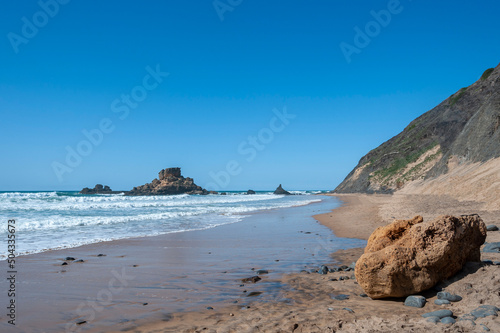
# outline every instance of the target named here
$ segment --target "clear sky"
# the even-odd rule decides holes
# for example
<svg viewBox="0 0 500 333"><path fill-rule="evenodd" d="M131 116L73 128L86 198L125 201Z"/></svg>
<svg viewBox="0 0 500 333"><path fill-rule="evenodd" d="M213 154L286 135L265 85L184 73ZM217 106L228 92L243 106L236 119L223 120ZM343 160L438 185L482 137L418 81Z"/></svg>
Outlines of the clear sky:
<svg viewBox="0 0 500 333"><path fill-rule="evenodd" d="M364 154L398 133L413 119L432 108L462 87L475 82L486 68L497 66L500 61L500 4L497 0L470 1L391 0L371 1L292 0L288 1L235 0L205 1L120 1L43 0L39 1L2 1L0 13L0 190L76 190L102 182L120 191L152 181L163 168L178 166L200 186L220 190L273 189L281 182L285 189L334 189Z"/></svg>

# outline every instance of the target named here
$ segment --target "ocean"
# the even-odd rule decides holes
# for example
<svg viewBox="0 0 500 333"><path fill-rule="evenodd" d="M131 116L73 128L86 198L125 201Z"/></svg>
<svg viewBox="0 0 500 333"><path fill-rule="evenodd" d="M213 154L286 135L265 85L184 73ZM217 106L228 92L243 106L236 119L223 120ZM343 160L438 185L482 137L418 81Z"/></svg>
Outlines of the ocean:
<svg viewBox="0 0 500 333"><path fill-rule="evenodd" d="M250 214L254 212L305 205L321 201L320 197L314 196L318 191L295 191L293 196L274 195L270 192L258 192L254 195L248 195L244 192L230 192L226 195L125 196L121 194L101 195L82 195L77 192L66 192L53 191L49 192L0 192L0 215L4 220L1 225L5 226L0 232L1 239L7 239L7 219L16 220L16 255L23 255L42 252L50 250L77 247L83 245L113 240L207 229L222 225L241 222ZM6 248L0 248L0 259L4 260L8 253Z"/></svg>

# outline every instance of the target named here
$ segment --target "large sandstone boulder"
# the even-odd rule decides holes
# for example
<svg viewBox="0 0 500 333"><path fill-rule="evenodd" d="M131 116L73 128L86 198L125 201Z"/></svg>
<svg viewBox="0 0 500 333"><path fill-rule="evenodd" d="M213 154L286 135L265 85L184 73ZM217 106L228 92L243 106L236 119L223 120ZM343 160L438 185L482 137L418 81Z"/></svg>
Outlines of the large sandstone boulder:
<svg viewBox="0 0 500 333"><path fill-rule="evenodd" d="M374 299L392 297L403 297L421 292L432 287L440 281L450 278L459 271L467 261L480 261L480 246L484 243L486 236L486 227L479 215L464 215L459 217L447 216L442 216L431 222L423 222L422 217L418 216L410 220L400 220L386 226L377 228L369 239L364 253L357 262L355 268L356 279L367 295Z"/></svg>

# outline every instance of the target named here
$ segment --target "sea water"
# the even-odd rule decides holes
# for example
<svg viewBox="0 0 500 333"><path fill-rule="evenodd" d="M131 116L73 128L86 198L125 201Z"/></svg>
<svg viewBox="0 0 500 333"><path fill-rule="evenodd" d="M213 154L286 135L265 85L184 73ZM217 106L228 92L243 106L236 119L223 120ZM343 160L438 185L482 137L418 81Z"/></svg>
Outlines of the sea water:
<svg viewBox="0 0 500 333"><path fill-rule="evenodd" d="M7 239L7 219L16 220L16 255L22 255L56 249L77 247L81 245L126 238L152 236L156 235L206 229L226 224L241 222L248 214L259 211L305 205L311 203L321 201L319 197L312 195L320 191L295 191L293 196L275 195L270 192L258 192L254 195L248 195L243 192L230 192L226 195L210 195L126 196L122 194L98 195L82 195L77 192L0 192L0 215L5 220L0 225L6 226L0 232L2 239ZM7 248L0 248L0 259L6 259Z"/></svg>

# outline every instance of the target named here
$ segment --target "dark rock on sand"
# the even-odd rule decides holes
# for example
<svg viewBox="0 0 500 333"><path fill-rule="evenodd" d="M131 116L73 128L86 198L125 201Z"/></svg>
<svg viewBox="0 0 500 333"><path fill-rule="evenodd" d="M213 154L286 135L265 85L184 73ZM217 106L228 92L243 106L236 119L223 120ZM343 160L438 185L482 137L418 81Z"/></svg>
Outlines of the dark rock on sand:
<svg viewBox="0 0 500 333"><path fill-rule="evenodd" d="M361 297L366 298L369 296L367 294L363 293L359 295Z"/></svg>
<svg viewBox="0 0 500 333"><path fill-rule="evenodd" d="M68 263L66 262L64 262L60 265L65 266L63 265L68 265Z"/></svg>
<svg viewBox="0 0 500 333"><path fill-rule="evenodd" d="M487 231L497 231L500 229L495 225L488 225L487 227Z"/></svg>
<svg viewBox="0 0 500 333"><path fill-rule="evenodd" d="M195 184L193 178L184 178L181 174L181 168L168 168L160 171L158 179L155 179L150 183L141 186L135 187L130 191L125 193L127 195L163 195L186 194L198 194L205 195L210 192Z"/></svg>
<svg viewBox="0 0 500 333"><path fill-rule="evenodd" d="M76 263L81 263L86 262L84 260L80 259L78 260L73 261Z"/></svg>
<svg viewBox="0 0 500 333"><path fill-rule="evenodd" d="M99 254L96 256L101 257L106 256L106 254Z"/></svg>
<svg viewBox="0 0 500 333"><path fill-rule="evenodd" d="M452 317L445 317L440 320L440 322L443 324L454 324L456 322L454 318Z"/></svg>
<svg viewBox="0 0 500 333"><path fill-rule="evenodd" d="M408 296L405 300L404 305L407 306L415 307L420 308L424 307L426 303L426 298L422 296L414 295L410 296Z"/></svg>
<svg viewBox="0 0 500 333"><path fill-rule="evenodd" d="M83 188L80 192L80 194L113 194L124 193L121 191L112 191L110 187L106 185L107 186L104 186L100 184L96 184L94 188L92 189L91 189L87 187Z"/></svg>
<svg viewBox="0 0 500 333"><path fill-rule="evenodd" d="M75 259L74 257L66 257L65 260L72 261L76 260Z"/></svg>
<svg viewBox="0 0 500 333"><path fill-rule="evenodd" d="M482 252L487 253L500 253L500 242L494 242L492 243L486 243L482 251Z"/></svg>
<svg viewBox="0 0 500 333"><path fill-rule="evenodd" d="M253 276L251 277L242 279L241 281L244 283L250 282L255 283L261 280L262 279L258 276Z"/></svg>
<svg viewBox="0 0 500 333"><path fill-rule="evenodd" d="M500 309L495 306L489 305L482 305L477 308L471 312L472 313L470 314L476 318L483 318L489 316L498 316L497 312L500 311Z"/></svg>
<svg viewBox="0 0 500 333"><path fill-rule="evenodd" d="M253 297L258 296L262 294L262 292L251 292L246 296L249 297Z"/></svg>
<svg viewBox="0 0 500 333"><path fill-rule="evenodd" d="M441 300L447 300L451 302L457 302L462 300L462 297L458 295L452 294L448 292L444 292L438 292L437 295L438 299Z"/></svg>
<svg viewBox="0 0 500 333"><path fill-rule="evenodd" d="M441 310L433 311L428 313L422 314L422 317L426 318L431 317L437 317L441 319L445 317L449 317L453 316L453 312L449 310L445 309L443 309Z"/></svg>
<svg viewBox="0 0 500 333"><path fill-rule="evenodd" d="M337 295L332 295L331 297L332 299L341 301L349 299L350 296L345 294L341 294Z"/></svg>
<svg viewBox="0 0 500 333"><path fill-rule="evenodd" d="M328 267L324 265L322 265L318 271L319 274L323 274L323 275L328 273L329 271Z"/></svg>
<svg viewBox="0 0 500 333"><path fill-rule="evenodd" d="M247 195L252 195L256 194L256 192L250 189L247 191Z"/></svg>
<svg viewBox="0 0 500 333"><path fill-rule="evenodd" d="M281 183L276 190L275 189L274 194L279 195L290 195L292 194L282 188L282 187Z"/></svg>
<svg viewBox="0 0 500 333"><path fill-rule="evenodd" d="M258 275L262 275L270 273L266 270L262 269L261 270L257 270L256 273Z"/></svg>

